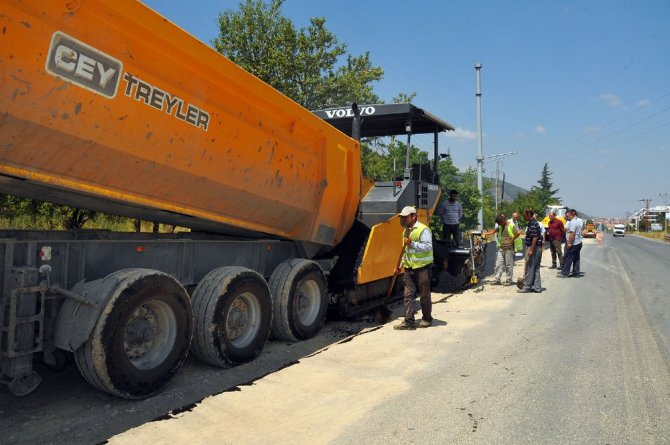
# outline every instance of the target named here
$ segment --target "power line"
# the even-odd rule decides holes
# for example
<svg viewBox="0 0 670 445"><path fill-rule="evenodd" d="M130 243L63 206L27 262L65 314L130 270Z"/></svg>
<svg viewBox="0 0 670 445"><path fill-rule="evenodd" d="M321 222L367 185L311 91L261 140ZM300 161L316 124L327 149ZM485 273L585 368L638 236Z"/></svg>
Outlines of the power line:
<svg viewBox="0 0 670 445"><path fill-rule="evenodd" d="M652 118L666 111L670 110L670 106L653 114L645 117L628 125L597 140L583 145L571 150L564 153L564 154L568 154L593 145L598 143L610 137L620 133L627 129L639 124L644 121Z"/></svg>
<svg viewBox="0 0 670 445"><path fill-rule="evenodd" d="M667 97L670 96L670 92L664 94L656 99L650 102L647 106L638 108L620 117L608 122L597 128L593 133L582 135L568 142L559 144L550 150L553 151L571 144L585 138L606 128L628 117L645 109L653 104L658 102ZM663 112L668 109L667 107Z"/></svg>
<svg viewBox="0 0 670 445"><path fill-rule="evenodd" d="M552 165L563 164L569 160L560 160L562 156L572 153L591 146L598 143L623 131L670 110L669 106L657 112L642 118L597 140L582 145L576 148L565 151L561 151L556 153L559 160L555 162L552 161ZM590 136L634 114L647 108L648 107L639 108L605 124L593 133L581 136L566 143L555 146L550 152L554 152L559 148L567 146L577 141ZM614 142L600 149L604 149L616 145L668 125L668 122L634 135ZM670 96L670 91L651 101L649 105L656 103ZM595 154L592 152L588 152L584 155ZM518 170L514 168L510 171L517 172Z"/></svg>
<svg viewBox="0 0 670 445"><path fill-rule="evenodd" d="M663 127L670 125L670 121L669 121L649 129L620 140L600 148L600 150L606 149L627 141L638 137L656 130ZM568 162L572 162L572 159L561 159L555 162L552 162L552 166L559 165ZM583 156L587 156L597 154L594 150L583 154Z"/></svg>

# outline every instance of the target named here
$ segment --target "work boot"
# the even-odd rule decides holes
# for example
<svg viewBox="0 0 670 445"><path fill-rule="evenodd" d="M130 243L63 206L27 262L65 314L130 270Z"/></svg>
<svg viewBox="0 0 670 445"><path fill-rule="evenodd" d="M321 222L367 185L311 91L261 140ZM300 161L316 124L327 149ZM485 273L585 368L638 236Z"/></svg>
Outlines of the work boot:
<svg viewBox="0 0 670 445"><path fill-rule="evenodd" d="M399 324L394 326L394 330L415 330L416 328L416 323L404 321Z"/></svg>
<svg viewBox="0 0 670 445"><path fill-rule="evenodd" d="M426 328L432 326L432 319L430 320L421 319L418 325L418 328Z"/></svg>
<svg viewBox="0 0 670 445"><path fill-rule="evenodd" d="M557 265L555 264L551 264L553 265L549 268L552 269L556 269L557 267Z"/></svg>

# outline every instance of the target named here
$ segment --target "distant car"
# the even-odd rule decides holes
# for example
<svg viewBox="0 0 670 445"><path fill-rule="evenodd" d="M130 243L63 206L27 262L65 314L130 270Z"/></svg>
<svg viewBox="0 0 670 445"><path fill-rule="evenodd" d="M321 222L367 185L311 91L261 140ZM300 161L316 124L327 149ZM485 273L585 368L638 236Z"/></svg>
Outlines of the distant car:
<svg viewBox="0 0 670 445"><path fill-rule="evenodd" d="M654 231L662 231L663 229L662 225L659 223L652 223L651 226L651 230Z"/></svg>
<svg viewBox="0 0 670 445"><path fill-rule="evenodd" d="M621 236L625 236L625 225L621 224L616 224L615 226L614 224L613 235L614 237Z"/></svg>

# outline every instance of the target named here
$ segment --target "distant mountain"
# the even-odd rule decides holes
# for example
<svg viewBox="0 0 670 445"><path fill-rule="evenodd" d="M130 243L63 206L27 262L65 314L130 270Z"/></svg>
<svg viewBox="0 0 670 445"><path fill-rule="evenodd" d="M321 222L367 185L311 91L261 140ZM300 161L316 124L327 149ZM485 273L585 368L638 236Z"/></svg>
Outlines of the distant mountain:
<svg viewBox="0 0 670 445"><path fill-rule="evenodd" d="M503 201L507 202L516 199L518 195L523 193L527 193L530 191L523 188L515 185L506 181L504 184L504 197ZM484 177L483 182L491 184L490 190L490 195L495 199L496 189L496 179ZM503 186L502 178L499 183L499 186L502 190Z"/></svg>
<svg viewBox="0 0 670 445"><path fill-rule="evenodd" d="M507 202L513 201L519 194L523 193L527 193L530 191L523 188L507 182L504 185L504 201ZM491 183L491 190L490 195L495 199L495 178L486 178L486 177L482 179L487 183ZM584 211L580 209L576 209L578 214L581 219L585 221L588 219L594 219L594 216L584 213ZM499 186L502 187L502 181L501 179Z"/></svg>

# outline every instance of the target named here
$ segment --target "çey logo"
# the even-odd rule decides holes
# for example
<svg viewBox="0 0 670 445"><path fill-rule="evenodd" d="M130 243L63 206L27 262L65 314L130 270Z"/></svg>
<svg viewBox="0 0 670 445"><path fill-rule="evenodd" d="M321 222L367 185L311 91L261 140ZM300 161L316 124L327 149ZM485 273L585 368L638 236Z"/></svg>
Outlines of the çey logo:
<svg viewBox="0 0 670 445"><path fill-rule="evenodd" d="M46 63L46 71L55 76L78 85L86 89L111 99L115 97L118 87L123 64L118 60L57 30L53 35Z"/></svg>

